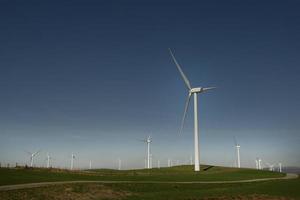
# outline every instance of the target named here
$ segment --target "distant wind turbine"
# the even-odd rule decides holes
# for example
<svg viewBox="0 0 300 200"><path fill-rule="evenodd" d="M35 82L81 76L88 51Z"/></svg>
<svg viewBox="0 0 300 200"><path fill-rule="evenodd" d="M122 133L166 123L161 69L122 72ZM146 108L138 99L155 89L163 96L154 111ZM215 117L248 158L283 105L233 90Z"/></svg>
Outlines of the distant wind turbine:
<svg viewBox="0 0 300 200"><path fill-rule="evenodd" d="M181 134L184 125L185 119L189 104L190 99L193 93L194 99L194 152L195 150L194 157L195 155L194 162L194 171L200 171L199 152L199 145L198 126L198 104L197 95L204 92L216 88L214 87L208 87L204 88L202 87L192 88L192 87L188 79L185 75L176 59L171 50L170 48L169 50L170 54L174 62L178 69L183 80L188 90L188 95L186 101L184 112L181 125L180 132Z"/></svg>
<svg viewBox="0 0 300 200"><path fill-rule="evenodd" d="M50 160L52 160L52 157L49 155L49 151L47 154L47 168L50 168Z"/></svg>
<svg viewBox="0 0 300 200"><path fill-rule="evenodd" d="M168 159L168 167L171 167L171 159Z"/></svg>
<svg viewBox="0 0 300 200"><path fill-rule="evenodd" d="M274 164L266 163L269 167L269 171L274 171Z"/></svg>
<svg viewBox="0 0 300 200"><path fill-rule="evenodd" d="M277 164L279 165L279 171L281 174L282 170L282 163Z"/></svg>
<svg viewBox="0 0 300 200"><path fill-rule="evenodd" d="M92 167L92 160L90 160L89 163L89 168L91 171Z"/></svg>
<svg viewBox="0 0 300 200"><path fill-rule="evenodd" d="M74 153L72 151L71 160L71 165L70 169L73 170L74 165L74 161L75 157Z"/></svg>
<svg viewBox="0 0 300 200"><path fill-rule="evenodd" d="M262 159L259 158L258 161L258 169L261 170L262 170L262 164L261 166Z"/></svg>
<svg viewBox="0 0 300 200"><path fill-rule="evenodd" d="M39 150L37 151L34 153L33 153L26 151L26 154L27 152L30 156L30 167L33 167L34 165L34 157L38 155L41 151Z"/></svg>
<svg viewBox="0 0 300 200"><path fill-rule="evenodd" d="M237 156L237 167L240 168L241 167L240 160L240 146L237 141L236 138L234 138L236 150Z"/></svg>
<svg viewBox="0 0 300 200"><path fill-rule="evenodd" d="M151 155L150 150L150 145L152 141L151 136L149 136L144 140L138 140L144 142L147 144L147 168L150 169L151 165L151 160L150 155L151 157L150 153Z"/></svg>

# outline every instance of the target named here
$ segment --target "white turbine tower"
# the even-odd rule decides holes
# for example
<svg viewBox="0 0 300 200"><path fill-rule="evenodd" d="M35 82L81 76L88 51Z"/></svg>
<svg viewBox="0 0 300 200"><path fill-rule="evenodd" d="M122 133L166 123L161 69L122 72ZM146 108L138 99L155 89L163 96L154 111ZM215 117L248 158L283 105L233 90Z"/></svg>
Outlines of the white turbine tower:
<svg viewBox="0 0 300 200"><path fill-rule="evenodd" d="M168 159L168 167L171 167L171 159Z"/></svg>
<svg viewBox="0 0 300 200"><path fill-rule="evenodd" d="M150 169L151 167L151 157L153 156L149 154L151 154L150 151L150 145L152 141L151 137L149 136L148 135L147 139L143 140L138 140L144 142L147 144L147 168Z"/></svg>
<svg viewBox="0 0 300 200"><path fill-rule="evenodd" d="M258 169L261 170L262 168L261 163L262 161L259 157L258 162Z"/></svg>
<svg viewBox="0 0 300 200"><path fill-rule="evenodd" d="M235 143L237 158L237 167L240 168L241 167L240 160L240 146L237 142L236 138L233 139L235 139Z"/></svg>
<svg viewBox="0 0 300 200"><path fill-rule="evenodd" d="M193 88L192 87L189 81L183 72L181 68L171 50L170 48L169 51L173 60L179 71L188 90L188 95L186 101L184 112L181 125L180 132L181 133L183 128L187 111L189 104L190 99L193 94L194 98L194 157L195 155L194 162L194 170L196 171L200 171L199 152L199 145L198 126L198 104L197 95L201 93L215 88L216 87L209 87L205 88L201 87Z"/></svg>
<svg viewBox="0 0 300 200"><path fill-rule="evenodd" d="M281 174L282 170L282 163L277 164L279 165L279 171Z"/></svg>
<svg viewBox="0 0 300 200"><path fill-rule="evenodd" d="M47 154L47 168L50 168L50 160L53 158L49 155L49 151Z"/></svg>
<svg viewBox="0 0 300 200"><path fill-rule="evenodd" d="M89 163L89 168L91 171L92 167L92 160L90 160Z"/></svg>
<svg viewBox="0 0 300 200"><path fill-rule="evenodd" d="M75 157L74 153L72 151L71 160L71 165L70 169L73 170L74 165L74 161Z"/></svg>
<svg viewBox="0 0 300 200"><path fill-rule="evenodd" d="M150 169L152 169L152 162L153 158L152 154L150 154Z"/></svg>
<svg viewBox="0 0 300 200"><path fill-rule="evenodd" d="M40 153L40 150L38 151L34 153L33 153L26 151L26 154L27 152L30 156L30 167L33 167L34 165L34 157L39 154L37 153Z"/></svg>

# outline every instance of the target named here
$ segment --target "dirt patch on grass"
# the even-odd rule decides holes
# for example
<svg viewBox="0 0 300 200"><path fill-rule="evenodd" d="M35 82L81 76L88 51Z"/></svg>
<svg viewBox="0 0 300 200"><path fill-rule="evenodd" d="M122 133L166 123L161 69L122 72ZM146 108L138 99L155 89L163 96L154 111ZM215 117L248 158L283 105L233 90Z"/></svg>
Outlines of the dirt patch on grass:
<svg viewBox="0 0 300 200"><path fill-rule="evenodd" d="M130 195L130 193L125 191L117 191L110 188L106 186L99 184L71 184L69 185L50 186L46 187L29 189L23 190L0 192L0 199L11 200L70 200L89 200L100 199L98 200L105 199L122 199Z"/></svg>
<svg viewBox="0 0 300 200"><path fill-rule="evenodd" d="M295 199L285 197L281 197L265 195L239 195L237 196L229 196L217 197L213 197L203 198L203 200L293 200Z"/></svg>

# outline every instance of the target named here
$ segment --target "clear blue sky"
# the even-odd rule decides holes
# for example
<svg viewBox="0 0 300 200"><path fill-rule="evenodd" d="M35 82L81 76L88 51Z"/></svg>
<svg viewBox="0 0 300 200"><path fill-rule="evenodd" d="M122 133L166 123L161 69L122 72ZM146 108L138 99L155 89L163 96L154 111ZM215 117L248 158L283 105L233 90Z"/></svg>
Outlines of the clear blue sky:
<svg viewBox="0 0 300 200"><path fill-rule="evenodd" d="M242 166L254 167L254 158L261 157L265 162L274 163L282 162L284 166L300 166L300 92L300 5L299 1L186 1L112 1L108 2L90 1L57 2L53 1L9 1L3 0L0 5L0 162L28 162L29 158L23 151L43 150L36 160L38 165L45 165L46 152L50 152L55 159L54 164L60 166L69 166L72 151L77 157L75 167L86 167L91 158L96 167L117 167L117 157L122 158L124 167L142 167L145 154L145 145L136 141L151 134L153 138L153 157L165 166L167 158L183 161L188 160L193 151L193 124L192 109L190 109L183 135L179 136L178 132L187 92L178 72L168 53L168 47L173 49L178 60L193 86L217 86L218 89L199 96L201 163L231 166L234 162L234 155L233 137L236 136L241 146Z"/></svg>

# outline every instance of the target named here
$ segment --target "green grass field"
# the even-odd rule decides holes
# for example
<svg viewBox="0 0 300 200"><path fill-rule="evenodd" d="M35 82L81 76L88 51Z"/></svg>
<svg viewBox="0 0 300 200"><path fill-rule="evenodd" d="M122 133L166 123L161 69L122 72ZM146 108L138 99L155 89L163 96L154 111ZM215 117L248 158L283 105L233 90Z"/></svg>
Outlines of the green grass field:
<svg viewBox="0 0 300 200"><path fill-rule="evenodd" d="M24 189L9 191L0 191L0 199L24 200L29 199L35 200L54 199L105 199L148 200L152 199L157 200L163 200L170 199L174 200L219 199L249 199L258 200L267 199L271 200L280 199L300 199L300 178L291 180L277 180L248 183L232 183L216 184L212 183L208 184L201 183L185 184L163 183L83 183L44 186L39 188ZM192 166L181 166L179 167L166 168L147 170L121 170L123 171L105 169L79 172L62 171L42 169L0 169L0 184L2 185L51 181L88 180L122 180L145 181L210 181L233 180L241 180L272 177L279 177L284 176L284 174L266 171L260 171L249 169L241 169L218 167L202 166L202 171L198 173L193 172Z"/></svg>
<svg viewBox="0 0 300 200"><path fill-rule="evenodd" d="M242 180L260 178L279 177L284 176L284 174L275 172L265 171L259 171L251 169L243 169L219 167L207 166L202 166L202 171L197 173L193 171L192 166L178 166L180 167L163 168L146 170L148 169L134 170L114 170L104 169L88 171L79 171L73 172L65 170L61 170L61 171L53 169L51 170L39 168L35 169L14 169L0 168L0 185L5 185L25 183L45 182L54 181L92 180L109 180L116 181L120 180L125 181L217 181Z"/></svg>

